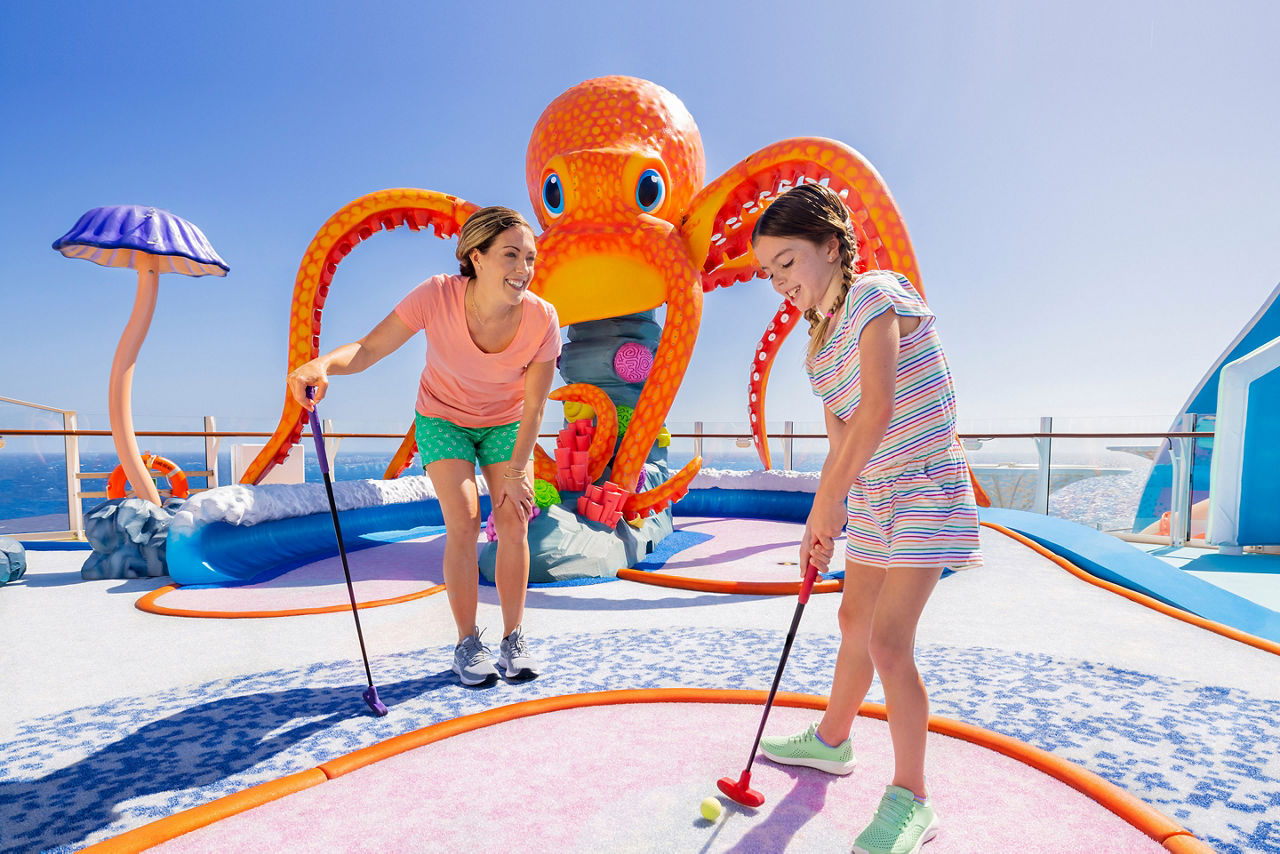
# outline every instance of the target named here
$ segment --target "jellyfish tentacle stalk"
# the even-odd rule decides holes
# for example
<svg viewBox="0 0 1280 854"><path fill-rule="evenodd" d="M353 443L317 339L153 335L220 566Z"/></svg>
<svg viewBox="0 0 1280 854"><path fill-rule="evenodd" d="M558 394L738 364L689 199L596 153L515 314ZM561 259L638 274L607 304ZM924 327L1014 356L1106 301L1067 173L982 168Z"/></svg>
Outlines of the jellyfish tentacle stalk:
<svg viewBox="0 0 1280 854"><path fill-rule="evenodd" d="M109 417L113 442L120 464L137 496L158 505L162 503L159 493L139 449L133 424L131 404L132 382L138 354L149 329L158 297L158 266L154 257L145 256L138 261L138 286L133 309L114 356L109 379Z"/></svg>

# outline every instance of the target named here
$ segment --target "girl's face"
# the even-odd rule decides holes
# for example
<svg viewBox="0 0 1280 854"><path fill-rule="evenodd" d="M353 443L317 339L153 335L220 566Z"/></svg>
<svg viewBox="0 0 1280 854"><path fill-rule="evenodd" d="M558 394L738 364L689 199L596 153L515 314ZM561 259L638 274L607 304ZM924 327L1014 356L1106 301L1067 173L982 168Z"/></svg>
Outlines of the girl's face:
<svg viewBox="0 0 1280 854"><path fill-rule="evenodd" d="M802 312L822 305L833 285L840 281L842 274L836 238L832 236L823 245L816 244L804 238L760 235L752 245L762 272L770 278L773 289Z"/></svg>
<svg viewBox="0 0 1280 854"><path fill-rule="evenodd" d="M491 291L499 291L511 302L518 302L528 288L533 276L537 251L533 235L527 228L517 225L506 230L497 236L486 251L472 250L471 259L476 272L477 284Z"/></svg>

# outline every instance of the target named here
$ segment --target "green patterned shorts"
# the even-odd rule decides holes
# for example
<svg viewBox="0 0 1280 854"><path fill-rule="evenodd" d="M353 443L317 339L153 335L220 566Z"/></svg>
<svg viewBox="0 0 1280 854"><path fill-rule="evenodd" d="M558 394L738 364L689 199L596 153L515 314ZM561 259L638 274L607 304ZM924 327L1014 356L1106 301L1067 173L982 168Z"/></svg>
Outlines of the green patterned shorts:
<svg viewBox="0 0 1280 854"><path fill-rule="evenodd" d="M417 413L415 419L415 436L423 469L432 462L444 459L458 459L475 462L482 466L510 460L520 422L488 427L472 428L462 427L440 417L427 417Z"/></svg>

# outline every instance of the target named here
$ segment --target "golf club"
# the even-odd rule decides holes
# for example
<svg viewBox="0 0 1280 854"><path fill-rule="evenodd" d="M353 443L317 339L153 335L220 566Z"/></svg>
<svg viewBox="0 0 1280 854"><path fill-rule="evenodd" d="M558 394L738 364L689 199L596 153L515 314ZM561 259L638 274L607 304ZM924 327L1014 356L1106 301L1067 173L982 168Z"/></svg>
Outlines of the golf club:
<svg viewBox="0 0 1280 854"><path fill-rule="evenodd" d="M721 778L718 782L719 789L730 798L741 805L756 809L764 803L764 795L750 787L751 768L791 649L804 608L807 602L818 572L816 564L809 563L799 594L796 608L755 738L746 767L737 781L730 777Z"/></svg>
<svg viewBox="0 0 1280 854"><path fill-rule="evenodd" d="M339 519L319 417L313 405L310 415L310 424L327 495L337 542L345 577L358 639L369 687L363 692L363 698L375 715L384 716L388 713L388 709L380 700L372 679L371 671L363 637L352 580L340 527ZM308 386L305 393L309 400L314 400L315 388Z"/></svg>

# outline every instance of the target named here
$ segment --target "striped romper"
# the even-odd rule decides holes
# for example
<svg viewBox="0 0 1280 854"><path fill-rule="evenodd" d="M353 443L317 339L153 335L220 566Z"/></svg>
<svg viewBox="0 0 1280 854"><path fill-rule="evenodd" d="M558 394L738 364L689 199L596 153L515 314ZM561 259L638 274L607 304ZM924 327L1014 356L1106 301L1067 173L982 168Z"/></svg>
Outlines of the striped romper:
<svg viewBox="0 0 1280 854"><path fill-rule="evenodd" d="M834 414L847 421L858 405L860 398L858 339L867 324L885 311L923 318L918 327L900 340L894 412L883 440L849 491L846 559L870 566L965 569L981 565L977 513L969 471L957 440L954 386L934 324L935 316L905 276L887 271L870 271L855 279L829 340L806 366L813 391Z"/></svg>

